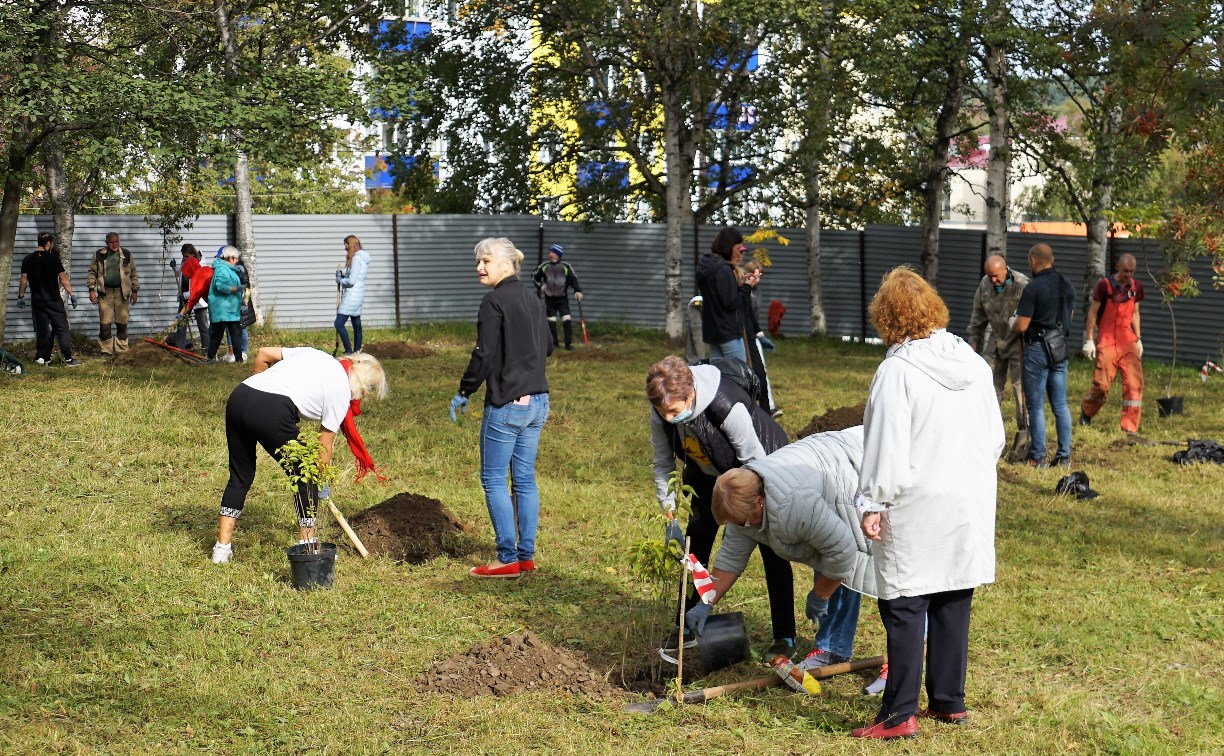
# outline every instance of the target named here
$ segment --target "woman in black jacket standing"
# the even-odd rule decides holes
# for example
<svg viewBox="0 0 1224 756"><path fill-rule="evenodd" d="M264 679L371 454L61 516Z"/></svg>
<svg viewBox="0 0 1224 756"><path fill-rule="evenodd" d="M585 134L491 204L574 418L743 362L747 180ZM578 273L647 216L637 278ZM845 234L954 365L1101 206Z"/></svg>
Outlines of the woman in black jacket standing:
<svg viewBox="0 0 1224 756"><path fill-rule="evenodd" d="M515 578L535 569L534 556L539 504L535 465L541 430L549 414L549 391L545 371L546 358L552 351L552 341L541 301L516 278L524 256L508 238L487 238L475 246L479 283L493 288L480 302L477 343L450 408L450 420L456 421L456 409L465 413L469 396L483 384L487 386L480 434L481 482L495 535L498 556L493 562L470 569L471 576L485 578ZM507 485L507 472L513 477L513 497Z"/></svg>
<svg viewBox="0 0 1224 756"><path fill-rule="evenodd" d="M709 347L709 358L732 356L748 361L739 311L741 306L740 283L735 272L745 250L742 233L733 228L724 226L715 237L711 245L711 251L702 256L697 265L696 280L702 299L702 339Z"/></svg>

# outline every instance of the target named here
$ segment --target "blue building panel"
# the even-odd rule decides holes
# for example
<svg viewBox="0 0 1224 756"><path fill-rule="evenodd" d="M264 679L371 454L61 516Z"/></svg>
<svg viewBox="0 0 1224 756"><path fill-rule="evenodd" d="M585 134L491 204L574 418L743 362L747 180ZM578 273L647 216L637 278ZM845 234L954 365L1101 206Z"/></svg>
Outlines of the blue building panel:
<svg viewBox="0 0 1224 756"><path fill-rule="evenodd" d="M629 163L624 161L589 161L578 166L576 180L578 186L584 188L596 186L616 186L622 189L629 188Z"/></svg>
<svg viewBox="0 0 1224 756"><path fill-rule="evenodd" d="M755 170L752 166L731 164L728 168L727 187L734 187L751 179L755 174ZM721 165L712 163L705 171L708 186L715 189L719 184L719 179L721 175Z"/></svg>
<svg viewBox="0 0 1224 756"><path fill-rule="evenodd" d="M431 21L403 21L392 19L383 19L378 22L376 37L379 49L383 51L411 52L418 43L430 35L432 31Z"/></svg>

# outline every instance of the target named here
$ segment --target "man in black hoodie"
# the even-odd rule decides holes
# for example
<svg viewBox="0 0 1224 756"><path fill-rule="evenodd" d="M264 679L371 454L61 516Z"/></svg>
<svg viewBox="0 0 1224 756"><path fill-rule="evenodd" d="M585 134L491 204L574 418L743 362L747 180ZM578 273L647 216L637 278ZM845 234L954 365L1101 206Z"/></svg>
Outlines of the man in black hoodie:
<svg viewBox="0 0 1224 756"><path fill-rule="evenodd" d="M734 356L747 363L747 354L738 310L741 305L740 285L735 271L745 251L742 234L734 228L724 226L715 237L711 245L711 252L704 254L697 265L696 280L702 299L702 340L709 345L709 357Z"/></svg>

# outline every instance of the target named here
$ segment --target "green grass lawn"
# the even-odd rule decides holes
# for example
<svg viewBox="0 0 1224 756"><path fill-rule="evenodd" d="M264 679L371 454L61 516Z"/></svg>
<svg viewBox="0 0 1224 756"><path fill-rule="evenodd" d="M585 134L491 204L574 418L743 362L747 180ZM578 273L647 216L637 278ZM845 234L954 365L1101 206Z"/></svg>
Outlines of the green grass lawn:
<svg viewBox="0 0 1224 756"><path fill-rule="evenodd" d="M248 369L241 365L112 368L96 357L80 369L37 368L21 378L0 377L4 500L0 507L0 752L11 753L211 751L225 753L817 752L998 753L1219 753L1224 750L1224 581L1222 577L1224 466L1181 468L1167 461L1174 447L1119 445L1119 387L1092 428L1075 428L1075 461L1103 496L1087 503L1052 495L1059 472L1001 466L997 583L978 592L973 618L968 699L974 721L962 728L924 723L917 741L888 744L853 742L846 730L871 720L879 701L858 695L864 676L829 680L820 696L802 698L775 688L649 716L623 713L620 703L538 693L512 698L458 700L415 693L413 676L487 638L528 629L559 647L580 650L614 682L647 663L654 642L633 619L653 604L628 569L628 545L656 534L642 516L654 509L643 377L649 364L669 351L657 335L593 327L594 344L550 359L552 414L544 432L538 468L543 501L536 575L517 581L474 581L466 568L492 556L492 538L478 480L479 401L462 424L449 424L446 411L469 353L474 330L457 326L368 332L368 342L395 336L437 348L431 359L386 362L393 395L384 403L368 403L359 424L375 459L390 470L388 486L352 482L352 458L338 451L345 472L332 497L349 516L402 490L436 497L476 529L485 549L470 558L407 566L342 550L333 591L294 592L283 549L297 538L292 505L277 479L280 470L264 455L229 566L208 562L227 465L223 429L223 402ZM768 357L785 428L793 433L818 412L863 401L882 348L789 339ZM1168 369L1151 364L1142 431L1149 439L1224 438L1224 379L1202 385L1189 368L1177 377L1187 414L1161 420L1154 409ZM757 561L726 600L727 608L744 611L755 647L769 642L768 604ZM857 653L883 654L883 635L874 601L865 600ZM254 334L252 344L309 343L331 351L332 333ZM1073 408L1089 384L1089 365L1076 359L1070 380ZM764 670L745 663L710 678L714 684L757 676ZM811 573L796 569L800 603Z"/></svg>

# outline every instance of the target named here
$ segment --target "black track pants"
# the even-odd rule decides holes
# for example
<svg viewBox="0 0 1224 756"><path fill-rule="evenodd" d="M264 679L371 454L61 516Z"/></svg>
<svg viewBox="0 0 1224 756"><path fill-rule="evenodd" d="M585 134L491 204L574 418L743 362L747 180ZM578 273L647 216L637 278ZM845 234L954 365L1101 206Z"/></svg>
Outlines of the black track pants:
<svg viewBox="0 0 1224 756"><path fill-rule="evenodd" d="M226 405L226 433L229 456L229 480L222 496L220 515L237 518L241 516L247 494L253 482L256 466L256 444L262 446L270 455L279 460L278 450L287 442L296 438L298 434L299 412L291 400L285 396L257 390L241 383L231 394ZM306 516L312 511L317 513L318 491L315 485L300 484L295 495L300 527L313 527L315 518ZM314 507L308 512L305 502L313 502Z"/></svg>

